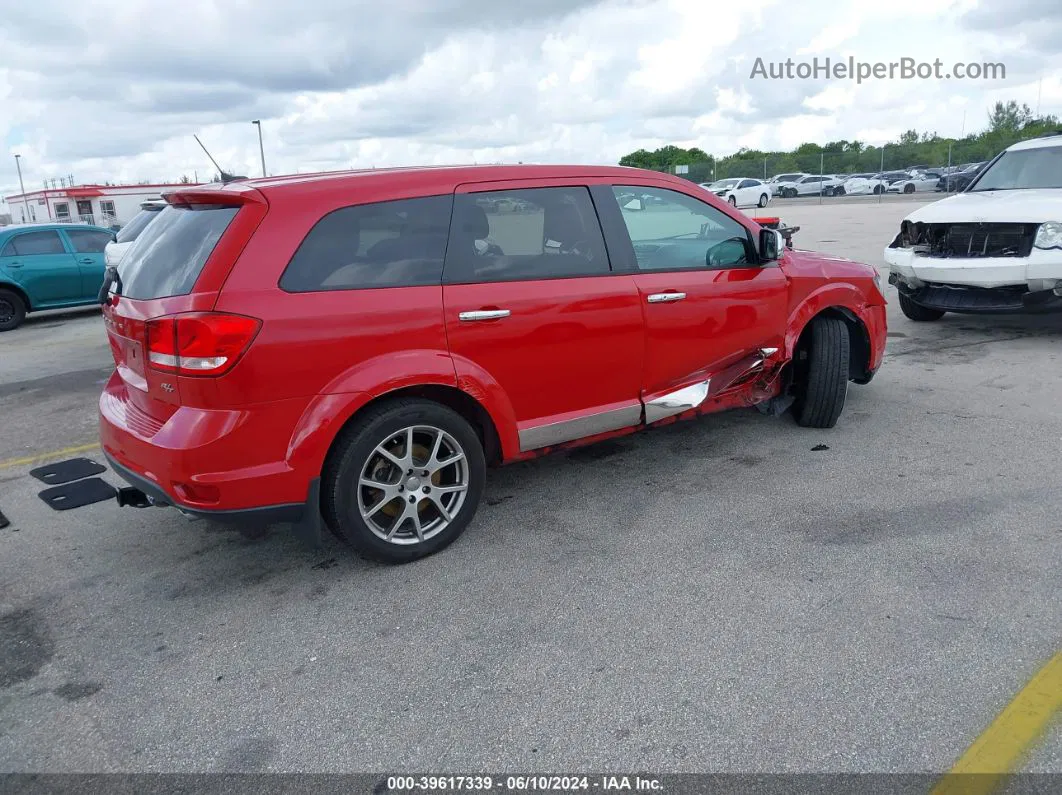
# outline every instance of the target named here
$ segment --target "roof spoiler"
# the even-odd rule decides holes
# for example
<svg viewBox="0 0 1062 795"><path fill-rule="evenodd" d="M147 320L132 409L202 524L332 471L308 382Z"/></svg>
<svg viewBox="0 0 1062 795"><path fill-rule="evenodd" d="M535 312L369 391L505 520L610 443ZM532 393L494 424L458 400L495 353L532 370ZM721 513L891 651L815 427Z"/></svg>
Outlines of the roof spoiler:
<svg viewBox="0 0 1062 795"><path fill-rule="evenodd" d="M163 193L161 198L169 204L175 206L188 206L200 204L239 206L250 204L267 204L265 197L260 191L246 184L231 183L227 185L199 186L179 189Z"/></svg>

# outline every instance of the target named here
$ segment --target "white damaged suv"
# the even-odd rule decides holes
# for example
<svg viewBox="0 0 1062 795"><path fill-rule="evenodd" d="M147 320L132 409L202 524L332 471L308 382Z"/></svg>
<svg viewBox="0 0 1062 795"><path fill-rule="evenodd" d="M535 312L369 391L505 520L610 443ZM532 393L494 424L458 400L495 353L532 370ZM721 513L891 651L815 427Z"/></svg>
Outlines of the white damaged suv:
<svg viewBox="0 0 1062 795"><path fill-rule="evenodd" d="M898 288L901 311L915 321L936 321L947 312L992 314L1062 311L1062 133L1013 144L986 166L965 191L920 208L903 219L899 234L885 250L884 257L890 267L889 282Z"/></svg>

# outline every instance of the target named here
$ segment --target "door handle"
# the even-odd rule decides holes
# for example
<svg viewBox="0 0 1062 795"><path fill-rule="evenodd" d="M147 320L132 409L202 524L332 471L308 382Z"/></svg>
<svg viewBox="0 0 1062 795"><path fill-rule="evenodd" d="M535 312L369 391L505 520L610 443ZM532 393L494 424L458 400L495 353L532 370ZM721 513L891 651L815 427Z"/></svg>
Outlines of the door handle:
<svg viewBox="0 0 1062 795"><path fill-rule="evenodd" d="M17 262L11 262L7 264L7 267L14 269L17 268L21 268L23 263L15 261Z"/></svg>
<svg viewBox="0 0 1062 795"><path fill-rule="evenodd" d="M475 321L499 319L509 317L511 313L509 309L497 309L493 310L481 310L461 312L459 316L460 321Z"/></svg>
<svg viewBox="0 0 1062 795"><path fill-rule="evenodd" d="M682 300L686 298L686 293L682 292L668 292L662 293L650 294L647 299L648 303L657 303L674 302Z"/></svg>
<svg viewBox="0 0 1062 795"><path fill-rule="evenodd" d="M97 261L92 258L85 257L78 260L80 264L93 264Z"/></svg>

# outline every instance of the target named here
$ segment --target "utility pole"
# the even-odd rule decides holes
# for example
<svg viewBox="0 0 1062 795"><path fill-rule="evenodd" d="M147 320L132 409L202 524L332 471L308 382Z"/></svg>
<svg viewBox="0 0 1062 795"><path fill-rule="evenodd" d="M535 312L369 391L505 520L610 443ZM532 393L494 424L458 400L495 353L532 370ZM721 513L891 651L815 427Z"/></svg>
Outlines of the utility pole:
<svg viewBox="0 0 1062 795"><path fill-rule="evenodd" d="M824 153L820 151L820 171L819 176L820 180L819 199L819 204L821 204L825 189L824 180Z"/></svg>
<svg viewBox="0 0 1062 795"><path fill-rule="evenodd" d="M254 120L250 122L258 128L258 135L259 139L262 173L263 178L267 176L266 169L266 165L264 155L264 149L262 135L261 120Z"/></svg>
<svg viewBox="0 0 1062 795"><path fill-rule="evenodd" d="M880 173L884 173L884 161L885 145L883 144L881 148L881 158ZM879 205L885 192L884 187L878 186L882 188L878 194L878 199Z"/></svg>

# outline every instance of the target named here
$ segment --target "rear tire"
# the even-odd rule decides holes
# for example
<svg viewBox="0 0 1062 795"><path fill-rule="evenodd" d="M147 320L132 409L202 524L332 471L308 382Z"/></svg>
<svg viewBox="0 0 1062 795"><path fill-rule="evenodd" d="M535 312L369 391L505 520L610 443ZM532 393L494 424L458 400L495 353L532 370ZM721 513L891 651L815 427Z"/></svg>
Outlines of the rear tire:
<svg viewBox="0 0 1062 795"><path fill-rule="evenodd" d="M803 352L806 356L803 378L794 407L794 414L798 424L805 427L822 428L834 427L844 407L849 379L850 355L850 340L847 326L843 320L833 317L821 317L813 321L809 347Z"/></svg>
<svg viewBox="0 0 1062 795"><path fill-rule="evenodd" d="M11 290L5 289L0 289L0 332L9 331L18 327L25 319L27 308L20 295Z"/></svg>
<svg viewBox="0 0 1062 795"><path fill-rule="evenodd" d="M902 312L907 318L917 322L929 322L936 321L942 318L947 312L922 306L906 296L902 292L899 295L899 304Z"/></svg>
<svg viewBox="0 0 1062 795"><path fill-rule="evenodd" d="M419 399L402 399L372 409L342 432L327 459L322 478L322 510L330 530L362 556L389 563L406 563L438 552L456 540L470 523L478 506L485 483L485 460L481 441L472 426L458 413L438 403ZM375 488L365 482L377 483L387 488Z"/></svg>
<svg viewBox="0 0 1062 795"><path fill-rule="evenodd" d="M758 207L762 208L767 206L768 202L769 202L769 198L767 194L761 194L760 198L758 202Z"/></svg>

